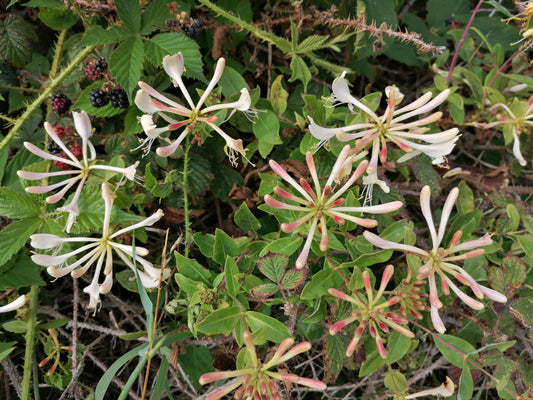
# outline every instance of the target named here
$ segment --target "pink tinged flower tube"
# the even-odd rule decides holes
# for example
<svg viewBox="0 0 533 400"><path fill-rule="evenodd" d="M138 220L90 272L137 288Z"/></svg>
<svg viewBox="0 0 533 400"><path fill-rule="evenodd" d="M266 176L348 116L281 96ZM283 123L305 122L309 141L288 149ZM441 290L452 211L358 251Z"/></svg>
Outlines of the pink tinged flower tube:
<svg viewBox="0 0 533 400"><path fill-rule="evenodd" d="M35 172L20 170L16 172L19 177L26 180L40 180L55 177L66 176L64 180L52 185L32 186L26 188L27 193L40 194L61 189L54 194L46 198L47 203L54 204L61 200L72 187L77 184L74 195L70 203L58 208L57 211L70 213L65 227L66 233L70 231L79 212L77 204L83 188L86 181L93 170L101 170L115 172L124 176L129 180L134 180L137 163L125 168L116 167L103 164L92 164L96 157L95 148L89 140L92 134L92 129L89 117L85 111L73 112L73 118L75 129L82 141L82 159L80 160L73 154L58 136L50 123L45 122L44 127L50 138L58 145L68 158L59 157L46 152L29 142L25 142L24 146L32 153L46 160L58 161L71 166L70 170L47 172Z"/></svg>
<svg viewBox="0 0 533 400"><path fill-rule="evenodd" d="M352 112L355 105L368 117L364 122L337 128L328 128L319 126L310 117L310 124L309 128L311 135L320 140L319 146L334 137L343 142L355 140L355 149L361 150L372 145L372 153L368 168L368 184L378 183L382 189L387 187L385 183L377 178L377 169L378 159L385 165L387 153L386 143L391 141L407 153L397 161L402 163L419 154L425 154L432 158L434 164L440 164L445 162L445 157L452 152L460 133L456 127L442 132L427 134L427 126L439 120L442 116L442 112L436 112L417 120L413 118L430 112L444 102L450 94L450 90L446 89L430 101L432 94L428 92L413 102L401 108L397 107L405 96L394 86L387 87L385 91L388 101L387 107L383 115L379 116L351 94L344 73L339 77L335 79L332 86L333 98L339 104L346 103Z"/></svg>
<svg viewBox="0 0 533 400"><path fill-rule="evenodd" d="M431 319L436 330L442 333L446 330L437 310L443 307L439 298L437 284L437 275L440 279L442 292L446 295L450 294L450 289L468 306L476 310L482 309L484 304L461 291L449 277L453 277L464 285L470 287L477 299L482 299L486 296L493 301L504 303L508 300L504 295L481 285L469 274L462 268L454 263L484 254L484 249L478 248L492 244L492 240L488 234L480 238L461 243L459 242L463 232L458 231L454 234L448 248L444 249L441 245L446 232L446 226L459 193L459 189L455 188L451 190L444 204L438 231L435 226L431 210L430 201L431 191L429 186L424 186L420 195L421 210L428 226L432 243L432 249L428 251L409 245L397 243L383 239L367 230L362 234L371 244L382 249L392 249L419 256L424 264L419 268L417 279L428 279L429 289L429 297L431 308Z"/></svg>
<svg viewBox="0 0 533 400"><path fill-rule="evenodd" d="M247 89L243 88L237 101L203 107L208 97L219 82L225 66L225 59L219 58L212 79L196 104L195 104L183 81L184 65L183 55L179 53L173 56L166 56L163 60L163 68L175 86L179 88L188 106L182 105L157 91L145 82L140 81L138 84L140 88L135 97L135 102L138 108L146 114L140 120L142 127L148 138L142 141L141 146L148 153L154 140L166 132L181 130L176 140L171 140L169 145L157 148L156 153L162 157L168 157L174 153L188 134L193 131L197 123L205 123L225 140L225 151L228 155L232 164L236 164L237 155L245 156L246 151L243 146L242 140L232 138L220 128L217 117L215 113L221 110L230 110L227 120L237 111L242 112L250 119L257 114L251 107L251 98ZM158 128L153 119L154 113L167 123L165 126Z"/></svg>
<svg viewBox="0 0 533 400"><path fill-rule="evenodd" d="M199 383L202 385L225 379L236 378L220 388L210 393L206 396L206 400L218 400L235 389L237 389L234 395L235 400L243 398L250 399L282 399L274 380L277 380L300 384L318 390L325 390L326 386L323 382L313 379L306 378L291 374L281 374L276 372L270 371L270 368L283 363L299 354L308 351L311 347L310 342L304 342L293 346L295 340L291 338L286 338L279 346L276 352L268 362L263 363L258 359L256 349L250 332L246 331L243 334L243 339L251 361L251 365L246 368L233 371L213 372L206 373L199 378Z"/></svg>
<svg viewBox="0 0 533 400"><path fill-rule="evenodd" d="M341 300L347 301L353 304L354 311L351 312L348 318L337 322L330 327L330 334L335 335L350 323L360 320L352 338L346 350L346 356L350 356L354 353L365 330L368 326L370 335L375 339L379 354L382 358L386 358L386 351L378 329L385 333L389 333L391 328L410 338L415 336L408 328L401 326L408 323L407 319L402 317L394 312L386 312L387 309L401 300L396 296L392 297L385 301L382 298L387 285L394 274L394 269L393 265L388 265L383 272L382 279L378 291L374 293L369 274L367 270L363 271L362 277L366 293L366 299L354 291L352 295L348 295L336 289L332 288L328 289L329 294Z"/></svg>
<svg viewBox="0 0 533 400"><path fill-rule="evenodd" d="M47 273L56 278L71 274L75 279L86 273L88 269L95 265L95 270L92 281L84 290L90 296L89 309L96 309L100 294L106 294L111 290L113 279L113 252L131 269L138 272L142 283L147 288L153 288L159 286L160 269L156 268L148 261L143 258L149 254L148 250L139 246L134 247L113 241L121 235L139 228L154 225L163 215L163 211L159 210L151 216L135 224L112 233L110 229L111 212L115 196L109 188L106 183L102 183L102 195L105 207L103 228L101 238L80 237L70 237L64 238L51 234L35 234L30 236L32 248L43 250L55 249L54 254L34 254L31 258L37 264L47 268ZM74 250L63 254L58 254L63 243L87 243ZM170 272L165 270L162 278L166 279ZM103 272L104 280L100 283L99 278ZM136 270L139 263L143 270Z"/></svg>
<svg viewBox="0 0 533 400"><path fill-rule="evenodd" d="M328 231L327 227L328 217L340 226L347 220L366 227L374 227L378 223L374 220L351 215L353 213L361 214L366 212L377 214L392 212L398 210L402 205L401 201L396 201L374 206L352 207L344 206L344 200L341 196L350 188L366 169L367 165L366 161L361 162L349 179L336 190L333 186L336 182L340 181L339 177L345 174L346 166L346 161L350 156L350 148L347 144L339 155L324 186L320 185L314 160L310 151L306 155L306 162L311 175L312 185L302 178L299 183L273 159L269 163L273 171L277 174L298 193L293 194L280 187L275 187L273 192L283 199L278 201L269 195L264 196L265 203L273 208L297 212L301 216L294 222L281 224L281 229L285 232L292 232L310 220L306 241L296 262L296 267L300 269L306 266L309 253L317 228L321 234L320 247L321 251L326 251L328 247Z"/></svg>

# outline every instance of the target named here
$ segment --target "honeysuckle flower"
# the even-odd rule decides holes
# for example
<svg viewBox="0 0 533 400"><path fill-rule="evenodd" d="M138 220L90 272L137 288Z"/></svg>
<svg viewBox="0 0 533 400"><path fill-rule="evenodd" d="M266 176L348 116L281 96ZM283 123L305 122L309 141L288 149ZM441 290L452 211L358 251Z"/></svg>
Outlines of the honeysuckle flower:
<svg viewBox="0 0 533 400"><path fill-rule="evenodd" d="M402 206L402 202L395 201L379 205L358 207L343 206L345 200L341 197L355 182L367 168L367 160L361 162L349 179L336 190L331 186L341 179L347 168L351 169L350 146L346 145L341 151L323 188L320 185L312 153L307 152L306 161L313 181L314 189L303 177L298 184L278 163L272 160L269 163L273 171L300 193L297 195L293 194L280 187L274 187L274 193L283 199L288 200L293 203L284 203L267 194L264 198L266 204L273 208L293 211L303 214L300 218L294 222L281 224L281 230L286 233L292 232L306 222L310 221L306 242L296 262L296 267L300 269L306 266L312 241L318 226L321 236L320 249L325 252L328 247L327 216L332 219L340 226L347 220L365 227L374 227L378 224L375 220L351 215L348 213L371 213L378 214L396 211Z"/></svg>
<svg viewBox="0 0 533 400"><path fill-rule="evenodd" d="M69 189L77 183L76 191L70 203L58 208L57 211L69 213L68 219L65 230L69 233L79 213L78 201L85 183L90 175L95 170L111 171L121 174L130 180L134 180L136 169L138 162L126 168L121 168L103 164L92 164L96 157L96 151L89 139L92 135L92 129L90 119L85 111L80 112L73 112L73 119L75 128L82 141L82 160L77 158L57 135L52 125L48 122L44 122L44 128L51 139L58 145L69 158L62 158L47 152L28 142L24 142L24 146L32 153L46 160L58 161L72 167L73 169L50 172L33 172L21 170L16 172L19 177L26 180L40 180L55 177L66 177L68 178L52 185L32 186L25 188L26 192L37 194L46 193L63 188L45 199L48 204L55 204L63 198Z"/></svg>
<svg viewBox="0 0 533 400"><path fill-rule="evenodd" d="M454 391L454 384L450 377L446 376L446 381L439 386L435 388L425 390L418 392L405 396L405 399L412 399L420 397L431 396L436 396L449 397L453 395Z"/></svg>
<svg viewBox="0 0 533 400"><path fill-rule="evenodd" d="M442 333L446 330L438 312L442 305L438 296L436 276L440 278L442 292L446 295L450 295L450 288L465 304L474 309L479 310L483 308L483 304L461 291L452 281L448 275L452 276L457 280L470 288L478 299L482 299L486 296L493 301L505 303L507 298L494 290L478 284L475 279L462 268L454 263L483 254L486 250L479 248L492 244L492 240L489 235L459 244L462 235L462 231L455 232L447 249L440 247L446 231L446 226L459 192L458 188L452 189L445 202L442 212L438 232L433 221L430 205L430 199L431 191L429 186L424 186L420 195L421 209L429 228L432 242L432 249L427 251L411 245L402 244L383 239L368 231L363 232L364 237L375 246L384 249L391 249L401 251L418 256L422 259L423 265L418 269L417 279L428 279L429 287L429 297L431 308L430 313L434 327L438 332ZM463 250L468 252L460 254Z"/></svg>
<svg viewBox="0 0 533 400"><path fill-rule="evenodd" d="M144 258L149 252L146 248L122 244L113 240L123 234L142 227L151 226L163 216L163 211L159 210L149 217L137 223L112 233L110 226L111 212L115 196L104 181L102 185L102 195L105 207L102 238L82 237L69 237L65 238L50 234L35 234L30 236L32 248L46 250L55 249L54 254L35 254L30 257L37 264L47 268L47 273L56 278L62 277L70 273L72 277L77 278L86 273L88 269L96 263L95 271L91 283L82 290L90 295L89 309L95 309L99 302L99 295L108 293L111 289L113 281L113 251L131 270L136 271L136 265L141 265L143 269L138 271L143 286L147 288L153 288L159 285L161 271ZM58 254L65 243L87 243L82 246L68 253ZM98 282L102 271L105 278L102 283ZM164 271L164 280L168 275L168 271ZM77 258L72 262L68 261Z"/></svg>
<svg viewBox="0 0 533 400"><path fill-rule="evenodd" d="M388 100L388 105L383 115L379 116L367 106L357 99L350 92L344 73L335 79L332 86L333 98L336 103L347 103L350 110L356 107L366 114L366 119L362 123L336 128L328 128L317 125L310 117L309 132L323 143L334 137L343 142L355 140L355 150L361 150L371 146L372 150L366 178L364 183L368 185L377 184L388 193L388 186L377 177L378 158L384 166L387 162L387 142L393 142L407 153L397 161L402 162L422 153L432 158L434 164L442 164L445 160L445 156L451 153L458 138L459 129L453 128L437 133L425 133L429 130L426 126L439 120L443 113L439 111L417 120L409 120L414 117L428 113L444 102L451 92L448 88L429 101L433 95L429 92L413 102L401 108L396 108L404 97L397 87L391 85L384 90Z"/></svg>
<svg viewBox="0 0 533 400"><path fill-rule="evenodd" d="M522 134L529 134L529 127L533 127L533 96L531 96L527 102L514 99L509 106L501 103L495 104L493 110L497 110L497 108L502 108L507 114L507 116L500 113L495 114L497 121L486 123L476 123L475 126L483 128L502 127L504 135L512 135L513 141L513 153L518 162L524 167L527 163L521 152L519 136Z"/></svg>
<svg viewBox="0 0 533 400"><path fill-rule="evenodd" d="M301 353L308 351L311 347L311 343L307 342L300 343L291 348L294 343L294 338L287 338L282 341L272 358L264 363L258 360L256 349L250 332L245 331L242 336L252 363L245 368L233 371L213 372L206 373L199 378L199 383L203 385L224 379L233 378L237 378L219 389L208 395L204 400L216 400L221 398L240 386L234 394L234 399L259 400L275 400L282 399L276 384L272 379L293 383L297 383L318 390L326 390L326 384L320 381L313 379L305 378L292 374L281 373L270 371L272 367L283 363Z"/></svg>
<svg viewBox="0 0 533 400"><path fill-rule="evenodd" d="M214 114L221 110L232 110L226 120L239 110L249 116L255 116L255 111L251 109L251 98L247 89L243 87L238 101L227 103L222 103L204 107L204 103L221 78L225 64L225 59L219 58L213 76L206 89L195 105L183 81L184 63L182 53L172 56L165 56L163 60L164 70L171 79L175 87L179 87L186 101L188 107L178 103L160 93L143 81L138 82L140 89L137 93L135 100L137 107L146 114L139 120L147 137L141 144L147 154L150 150L153 141L163 133L183 129L178 138L172 141L170 145L158 148L156 152L159 156L166 157L174 153L185 137L194 130L196 124L200 122L206 124L223 138L226 142L225 151L228 155L232 164L236 164L236 158L238 154L244 157L246 152L241 139L233 139L217 125L219 118ZM168 125L158 128L153 121L153 113L159 115Z"/></svg>
<svg viewBox="0 0 533 400"><path fill-rule="evenodd" d="M26 302L26 297L25 295L21 295L16 299L2 306L0 306L0 313L5 313L16 310L24 306Z"/></svg>
<svg viewBox="0 0 533 400"><path fill-rule="evenodd" d="M341 291L333 288L328 289L329 294L339 299L347 301L351 303L355 306L349 318L339 321L332 325L329 331L331 335L335 335L350 323L358 321L359 325L356 329L353 337L346 351L346 356L351 356L356 349L360 339L367 326L371 335L375 340L380 356L385 359L386 357L386 351L380 335L379 330L385 333L391 332L389 327L410 338L415 336L408 328L401 326L408 323L408 319L388 310L392 305L399 303L400 298L396 295L385 301L382 297L386 287L394 273L394 269L393 265L388 265L384 271L379 289L375 294L371 282L368 270L363 271L362 276L366 292L366 298L355 291L352 296L348 295Z"/></svg>

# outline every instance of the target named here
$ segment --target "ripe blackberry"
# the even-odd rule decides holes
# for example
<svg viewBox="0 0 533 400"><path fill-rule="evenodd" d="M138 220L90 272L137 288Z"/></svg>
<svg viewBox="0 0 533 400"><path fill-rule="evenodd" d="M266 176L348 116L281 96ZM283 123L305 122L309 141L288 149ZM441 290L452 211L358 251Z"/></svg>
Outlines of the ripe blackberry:
<svg viewBox="0 0 533 400"><path fill-rule="evenodd" d="M51 101L52 109L54 113L59 113L57 114L65 113L69 108L72 103L69 98L65 95L61 93L57 93L53 95L52 94Z"/></svg>
<svg viewBox="0 0 533 400"><path fill-rule="evenodd" d="M94 89L89 92L89 98L92 106L98 108L105 106L109 103L109 99L106 93L103 91L99 89Z"/></svg>
<svg viewBox="0 0 533 400"><path fill-rule="evenodd" d="M176 27L177 25L177 20L175 19L167 19L166 22L166 26L170 28L172 27Z"/></svg>
<svg viewBox="0 0 533 400"><path fill-rule="evenodd" d="M60 146L56 143L52 141L48 144L47 149L50 154L56 154L60 152L61 152L61 150Z"/></svg>
<svg viewBox="0 0 533 400"><path fill-rule="evenodd" d="M95 81L101 80L102 78L102 76L100 72L98 72L93 64L88 64L85 69L85 75L86 75L88 79Z"/></svg>
<svg viewBox="0 0 533 400"><path fill-rule="evenodd" d="M80 144L76 143L70 147L70 151L74 154L73 155L79 159L82 155L82 148Z"/></svg>
<svg viewBox="0 0 533 400"><path fill-rule="evenodd" d="M201 33L202 29L202 25L203 25L201 21L197 21L195 22L189 26L185 24L182 25L181 28L184 34L188 37L192 39L196 37Z"/></svg>
<svg viewBox="0 0 533 400"><path fill-rule="evenodd" d="M122 89L116 89L109 92L109 98L113 107L118 108L124 109L128 107L129 105L129 101L126 92Z"/></svg>
<svg viewBox="0 0 533 400"><path fill-rule="evenodd" d="M62 170L67 170L71 168L72 167L68 164L58 161L54 161L53 164L58 168ZM63 152L59 153L58 152L57 156L62 158L69 159L69 157Z"/></svg>
<svg viewBox="0 0 533 400"><path fill-rule="evenodd" d="M108 65L105 59L103 58L99 58L94 62L94 66L97 72L98 71L100 73L104 73L107 69Z"/></svg>

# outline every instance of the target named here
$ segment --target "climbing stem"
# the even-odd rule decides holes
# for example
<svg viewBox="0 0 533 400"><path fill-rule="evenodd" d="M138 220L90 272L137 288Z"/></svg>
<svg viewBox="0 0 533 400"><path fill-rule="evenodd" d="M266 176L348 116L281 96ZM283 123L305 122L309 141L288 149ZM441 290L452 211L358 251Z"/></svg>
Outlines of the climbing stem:
<svg viewBox="0 0 533 400"><path fill-rule="evenodd" d="M188 258L189 248L192 241L192 236L190 226L189 210L188 195L188 171L189 155L191 144L191 142L188 135L186 141L184 152L183 178L182 184L183 186L184 217L185 231L185 249L184 254Z"/></svg>
<svg viewBox="0 0 533 400"><path fill-rule="evenodd" d="M25 351L23 375L22 386L22 400L30 400L31 384L32 371L33 367L35 338L37 322L37 311L39 287L35 285L31 287L30 292L29 308L28 313L27 328L25 338L26 346Z"/></svg>

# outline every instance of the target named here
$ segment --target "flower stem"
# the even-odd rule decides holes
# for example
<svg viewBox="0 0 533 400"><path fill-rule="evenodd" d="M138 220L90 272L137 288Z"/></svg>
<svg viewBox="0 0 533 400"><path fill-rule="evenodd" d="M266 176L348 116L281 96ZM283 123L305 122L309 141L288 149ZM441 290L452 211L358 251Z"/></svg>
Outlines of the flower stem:
<svg viewBox="0 0 533 400"><path fill-rule="evenodd" d="M188 172L189 154L191 145L191 141L188 134L186 141L184 153L183 178L182 184L183 188L184 217L185 231L185 245L184 256L188 257L190 245L192 242L192 237L190 227L189 211L188 194Z"/></svg>
<svg viewBox="0 0 533 400"><path fill-rule="evenodd" d="M30 399L32 369L33 365L35 337L37 322L37 311L39 287L36 285L32 285L30 291L29 309L28 313L27 328L25 338L26 345L24 361L24 365L22 385L22 394L21 399L26 400Z"/></svg>

